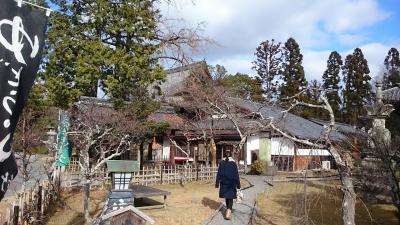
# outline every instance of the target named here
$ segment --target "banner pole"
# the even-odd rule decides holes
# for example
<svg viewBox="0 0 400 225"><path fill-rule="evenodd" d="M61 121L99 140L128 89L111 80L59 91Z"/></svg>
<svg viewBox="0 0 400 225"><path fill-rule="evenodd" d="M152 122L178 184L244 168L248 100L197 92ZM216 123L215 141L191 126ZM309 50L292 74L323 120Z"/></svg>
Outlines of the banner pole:
<svg viewBox="0 0 400 225"><path fill-rule="evenodd" d="M16 0L17 2L18 7L22 7L22 3L36 7L41 9L46 10L46 16L49 16L52 11L53 13L53 10L49 8L44 7L30 2L21 0Z"/></svg>

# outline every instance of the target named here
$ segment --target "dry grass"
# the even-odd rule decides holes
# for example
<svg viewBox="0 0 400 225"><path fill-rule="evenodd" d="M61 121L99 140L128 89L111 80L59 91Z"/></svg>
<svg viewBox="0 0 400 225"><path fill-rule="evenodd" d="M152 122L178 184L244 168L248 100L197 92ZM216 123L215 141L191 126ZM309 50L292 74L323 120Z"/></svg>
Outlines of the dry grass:
<svg viewBox="0 0 400 225"><path fill-rule="evenodd" d="M142 210L155 220L157 225L175 225L200 224L212 215L219 206L222 201L218 196L218 190L214 186L214 180L207 182L196 182L188 183L183 188L180 184L158 185L154 187L171 192L167 199L167 208L163 209ZM51 212L49 212L49 217L47 225L80 225L84 224L83 211L83 196L81 191L64 192L60 204ZM91 191L91 203L90 201L91 216L99 213L104 204L105 198L108 191L106 190ZM159 205L163 200L163 197L156 197L151 199L147 199L145 203L156 201ZM242 187L247 187L250 185L246 180L242 180Z"/></svg>
<svg viewBox="0 0 400 225"><path fill-rule="evenodd" d="M143 210L144 212L155 220L157 225L195 225L200 224L212 215L219 206L223 200L218 197L218 190L214 186L214 181L210 182L196 182L188 183L183 187L177 184L164 185L154 186L158 188L172 192L167 199L167 208L159 210ZM242 179L241 184L242 188L250 186L249 181Z"/></svg>
<svg viewBox="0 0 400 225"><path fill-rule="evenodd" d="M214 189L214 184L210 182L194 182L187 184L183 187L177 184L165 185L156 187L161 189L170 191L171 193L167 199L167 208L158 210L144 210L144 212L155 220L157 225L172 225L200 224L205 220L219 207L220 203L218 196L218 189Z"/></svg>
<svg viewBox="0 0 400 225"><path fill-rule="evenodd" d="M0 203L0 222L4 222L1 220L4 220L6 216L8 209L11 209L13 204L13 203L17 201L15 196L9 196L11 197L4 198Z"/></svg>
<svg viewBox="0 0 400 225"><path fill-rule="evenodd" d="M306 219L305 215L308 214L309 220L308 224L327 225L341 225L341 200L342 192L338 189L339 183L336 181L332 182L309 182L307 186L307 201L305 201L304 188L304 183L300 182L289 182L275 183L272 190L261 194L258 197L257 225L298 225L305 224ZM368 212L366 206L359 200L356 207L356 223L366 225L384 225L399 224L395 215L396 211L396 207L389 205L368 205Z"/></svg>
<svg viewBox="0 0 400 225"><path fill-rule="evenodd" d="M47 225L79 225L84 224L83 205L83 192L79 190L75 190L73 191L66 191L61 194L61 199L48 214L49 218L48 217ZM90 213L92 216L98 213L102 209L107 192L106 190L92 190L90 194Z"/></svg>

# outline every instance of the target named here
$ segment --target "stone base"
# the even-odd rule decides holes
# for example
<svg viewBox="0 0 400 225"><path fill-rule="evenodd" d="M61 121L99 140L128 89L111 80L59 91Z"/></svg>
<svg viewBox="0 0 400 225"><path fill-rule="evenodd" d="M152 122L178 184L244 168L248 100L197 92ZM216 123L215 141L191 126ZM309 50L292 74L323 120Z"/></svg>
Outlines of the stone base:
<svg viewBox="0 0 400 225"><path fill-rule="evenodd" d="M272 165L273 166L268 166L268 164L265 168L265 171L264 172L266 176L273 176L277 174L277 167Z"/></svg>

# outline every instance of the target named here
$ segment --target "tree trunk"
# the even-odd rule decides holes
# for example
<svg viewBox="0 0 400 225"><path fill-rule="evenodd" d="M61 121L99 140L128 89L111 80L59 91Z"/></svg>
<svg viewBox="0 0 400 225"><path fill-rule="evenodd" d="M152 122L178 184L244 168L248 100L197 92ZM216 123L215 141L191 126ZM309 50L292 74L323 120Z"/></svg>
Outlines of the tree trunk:
<svg viewBox="0 0 400 225"><path fill-rule="evenodd" d="M303 191L304 197L304 211L305 221L305 225L308 225L309 220L308 209L307 188L307 170L305 170L304 179L304 187Z"/></svg>
<svg viewBox="0 0 400 225"><path fill-rule="evenodd" d="M353 181L351 177L350 172L348 168L339 168L340 177L342 185L343 196L342 203L342 217L343 225L355 225L355 212L356 198L356 194L354 190Z"/></svg>
<svg viewBox="0 0 400 225"><path fill-rule="evenodd" d="M85 223L86 225L90 225L91 223L91 218L89 213L89 209L90 193L90 182L89 177L85 177L84 184L84 213Z"/></svg>

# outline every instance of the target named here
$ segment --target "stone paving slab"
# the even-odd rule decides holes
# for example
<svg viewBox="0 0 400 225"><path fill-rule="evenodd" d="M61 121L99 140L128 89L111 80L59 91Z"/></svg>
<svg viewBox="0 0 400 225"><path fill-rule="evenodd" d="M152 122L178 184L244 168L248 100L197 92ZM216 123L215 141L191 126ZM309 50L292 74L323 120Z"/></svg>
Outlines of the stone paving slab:
<svg viewBox="0 0 400 225"><path fill-rule="evenodd" d="M255 186L253 186L247 189L243 190L244 195L244 199L241 203L237 203L234 201L231 220L225 220L224 217L226 208L224 204L211 218L204 222L203 221L203 225L246 225L251 224L252 215L255 213L255 201L258 194L264 192L268 186L264 179L267 178L263 176L245 175L240 176L246 179Z"/></svg>

